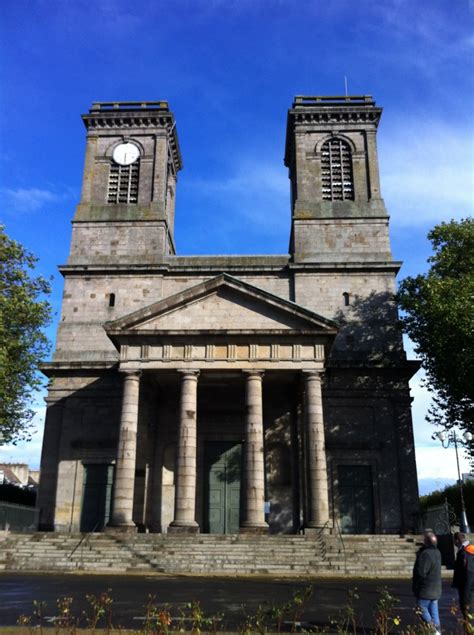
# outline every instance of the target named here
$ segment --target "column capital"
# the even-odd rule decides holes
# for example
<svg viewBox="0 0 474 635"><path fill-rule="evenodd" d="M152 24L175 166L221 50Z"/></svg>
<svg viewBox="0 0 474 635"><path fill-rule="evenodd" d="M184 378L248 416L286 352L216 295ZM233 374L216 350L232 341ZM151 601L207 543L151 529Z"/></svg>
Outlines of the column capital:
<svg viewBox="0 0 474 635"><path fill-rule="evenodd" d="M178 369L177 371L180 375L187 376L195 377L197 379L200 374L200 370L188 369Z"/></svg>
<svg viewBox="0 0 474 635"><path fill-rule="evenodd" d="M256 370L251 369L249 370L245 369L241 372L248 377L256 376L257 377L263 378L265 371L256 369Z"/></svg>
<svg viewBox="0 0 474 635"><path fill-rule="evenodd" d="M122 375L124 379L133 379L138 381L139 380L142 373L142 371L137 369L133 370L134 369L119 369L119 373Z"/></svg>
<svg viewBox="0 0 474 635"><path fill-rule="evenodd" d="M307 380L313 379L317 379L321 380L322 377L324 373L324 370L319 370L316 369L312 370L303 370L302 373L303 377Z"/></svg>

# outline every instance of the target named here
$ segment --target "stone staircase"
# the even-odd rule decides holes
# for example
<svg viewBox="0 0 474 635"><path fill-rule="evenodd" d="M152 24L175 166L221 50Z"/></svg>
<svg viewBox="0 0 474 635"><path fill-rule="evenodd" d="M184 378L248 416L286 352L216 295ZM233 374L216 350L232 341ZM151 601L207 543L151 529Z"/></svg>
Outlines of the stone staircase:
<svg viewBox="0 0 474 635"><path fill-rule="evenodd" d="M324 557L331 569L353 576L374 577L396 576L403 577L411 577L416 554L421 543L417 543L415 537L402 537L390 535L345 535L341 538L335 535L325 535L322 540Z"/></svg>
<svg viewBox="0 0 474 635"><path fill-rule="evenodd" d="M402 538L398 536L346 536L322 535L311 537L299 535L257 536L247 534L239 535L192 535L148 534L123 535L105 534L66 534L37 532L29 534L9 534L0 544L0 571L38 571L108 573L148 573L228 575L317 576L336 576L345 575L371 577L405 577L411 574L417 546L413 538Z"/></svg>

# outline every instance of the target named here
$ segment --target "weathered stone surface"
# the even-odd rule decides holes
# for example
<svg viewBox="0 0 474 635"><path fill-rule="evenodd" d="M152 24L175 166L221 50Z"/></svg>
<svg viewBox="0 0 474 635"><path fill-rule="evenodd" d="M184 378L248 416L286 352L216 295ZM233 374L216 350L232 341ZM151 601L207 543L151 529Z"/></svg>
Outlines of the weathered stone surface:
<svg viewBox="0 0 474 635"><path fill-rule="evenodd" d="M289 113L285 159L292 187L290 254L282 255L231 256L176 256L174 226L177 174L182 165L174 117L165 103L95 104L84 120L88 132L82 195L73 222L73 234L69 262L61 267L65 285L54 360L43 367L50 380L39 502L42 528L73 532L90 525L85 497L96 496L103 524L156 532L212 532L210 474L205 452L209 444L241 445L246 467L234 465L233 482L240 483L240 527L273 533L297 533L304 527L318 531L333 526L354 532L398 533L413 528L418 502L408 380L416 368L405 359L393 297L399 263L392 259L388 234L388 217L381 197L375 136L381 113L371 98L297 97ZM125 139L135 144L140 153L136 202L109 203L114 148ZM344 143L351 161L349 198L327 200L327 143L333 138ZM343 478L349 468L368 482L360 491ZM131 391L124 390L120 372L142 373ZM362 495L367 512L362 523L349 502ZM121 166L122 187L131 187L131 172ZM333 182L339 170L336 159L330 166ZM87 481L103 468L102 481ZM221 489L223 500L238 490ZM114 487L110 480L110 465L115 470Z"/></svg>

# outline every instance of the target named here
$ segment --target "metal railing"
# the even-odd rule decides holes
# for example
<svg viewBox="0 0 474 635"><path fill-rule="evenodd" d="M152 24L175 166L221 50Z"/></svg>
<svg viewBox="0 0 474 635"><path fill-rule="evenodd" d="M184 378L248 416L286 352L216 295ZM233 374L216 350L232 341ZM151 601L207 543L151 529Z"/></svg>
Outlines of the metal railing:
<svg viewBox="0 0 474 635"><path fill-rule="evenodd" d="M168 101L152 101L148 102L132 101L125 102L93 102L90 112L126 111L131 110L168 110Z"/></svg>
<svg viewBox="0 0 474 635"><path fill-rule="evenodd" d="M36 531L39 519L39 508L0 501L0 530L23 531Z"/></svg>
<svg viewBox="0 0 474 635"><path fill-rule="evenodd" d="M356 95L352 96L348 95L342 96L311 96L297 95L294 99L293 105L318 105L322 103L331 104L331 103L338 104L350 103L353 104L374 104L373 97L370 95Z"/></svg>
<svg viewBox="0 0 474 635"><path fill-rule="evenodd" d="M84 544L86 544L90 538L91 534L95 533L96 529L103 523L99 522L98 521L91 531L82 533L82 535L80 539L68 556L68 560L69 558L70 560L77 550L81 547L83 548Z"/></svg>

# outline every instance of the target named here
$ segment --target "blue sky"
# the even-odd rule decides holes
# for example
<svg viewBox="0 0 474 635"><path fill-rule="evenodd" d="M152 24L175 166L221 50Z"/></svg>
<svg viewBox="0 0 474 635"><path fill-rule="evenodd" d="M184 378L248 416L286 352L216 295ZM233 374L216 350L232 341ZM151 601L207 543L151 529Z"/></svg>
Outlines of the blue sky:
<svg viewBox="0 0 474 635"><path fill-rule="evenodd" d="M59 313L62 283L55 266L66 261L70 237L70 221L79 198L84 154L84 130L80 117L94 100L168 100L175 115L184 163L177 189L176 241L179 253L286 253L289 228L289 184L283 162L286 112L295 94L343 94L346 75L350 94L372 94L384 111L378 137L383 195L391 217L391 234L394 257L404 261L401 277L424 270L430 250L425 234L434 223L473 214L473 11L467 0L357 0L152 0L95 0L3 0L1 22L0 215L9 235L27 245L39 258L39 272L54 276L53 309ZM454 476L455 470L450 454L430 442L430 430L423 421L428 397L416 378L413 383L415 430L419 471L423 490ZM39 461L43 409L39 406L38 433L30 446L0 448L0 459Z"/></svg>

